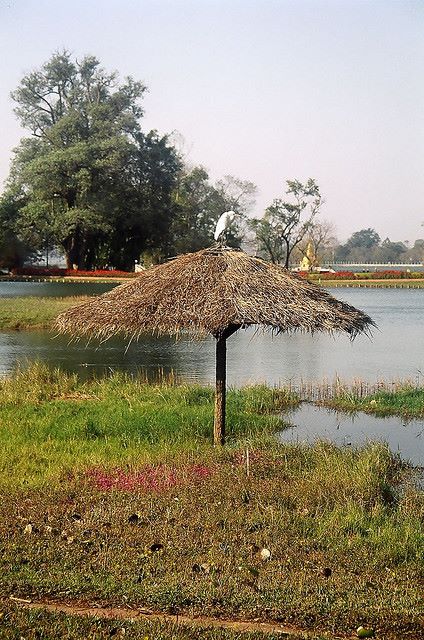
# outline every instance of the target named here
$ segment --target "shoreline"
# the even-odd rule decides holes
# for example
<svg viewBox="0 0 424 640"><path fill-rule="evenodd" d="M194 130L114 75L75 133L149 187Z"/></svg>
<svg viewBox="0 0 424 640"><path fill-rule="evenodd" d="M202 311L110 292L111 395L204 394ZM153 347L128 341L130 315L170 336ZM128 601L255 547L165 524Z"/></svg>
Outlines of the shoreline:
<svg viewBox="0 0 424 640"><path fill-rule="evenodd" d="M379 279L355 280L339 280L317 281L317 284L326 288L408 288L414 288L415 289L424 288L424 279L408 279Z"/></svg>
<svg viewBox="0 0 424 640"><path fill-rule="evenodd" d="M364 279L323 279L319 278L308 278L308 280L326 288L354 287L367 288L424 288L424 278L396 278L374 279L370 278ZM79 282L84 283L96 283L105 284L109 282L123 283L131 280L138 276L121 277L117 276L104 277L90 276L13 276L4 275L0 277L0 282L18 282L71 283Z"/></svg>
<svg viewBox="0 0 424 640"><path fill-rule="evenodd" d="M81 292L72 296L62 295L53 296L21 295L0 297L0 330L16 330L49 329L54 318L61 312L72 306L89 300L95 293L83 293L84 287ZM424 289L424 278L422 279L368 280L360 281L355 280L337 281L332 280L317 282L318 285L328 289L359 288L390 289ZM31 277L26 277L21 280L9 279L10 282L47 282L74 283L79 281L83 284L96 282L103 285L109 281L102 278L80 279L76 277L35 279ZM110 284L128 282L129 278L110 278ZM7 281L3 277L0 281Z"/></svg>

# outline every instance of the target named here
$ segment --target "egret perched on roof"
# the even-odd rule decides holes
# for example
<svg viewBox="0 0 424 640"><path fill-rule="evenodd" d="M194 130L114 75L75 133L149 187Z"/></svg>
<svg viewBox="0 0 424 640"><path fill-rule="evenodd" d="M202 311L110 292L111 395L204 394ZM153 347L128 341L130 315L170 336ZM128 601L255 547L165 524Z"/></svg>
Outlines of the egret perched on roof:
<svg viewBox="0 0 424 640"><path fill-rule="evenodd" d="M236 215L238 215L234 211L230 210L225 212L220 216L218 220L215 228L214 237L215 241L221 241L224 239L221 237L227 229L228 230Z"/></svg>

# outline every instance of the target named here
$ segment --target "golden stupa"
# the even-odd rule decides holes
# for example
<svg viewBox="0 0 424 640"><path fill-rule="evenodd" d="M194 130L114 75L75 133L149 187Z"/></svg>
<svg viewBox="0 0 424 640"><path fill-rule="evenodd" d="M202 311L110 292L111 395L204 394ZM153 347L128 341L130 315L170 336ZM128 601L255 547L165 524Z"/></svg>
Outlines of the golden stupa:
<svg viewBox="0 0 424 640"><path fill-rule="evenodd" d="M314 250L313 243L310 241L307 246L306 253L302 259L300 263L300 271L310 271L318 266L318 262Z"/></svg>

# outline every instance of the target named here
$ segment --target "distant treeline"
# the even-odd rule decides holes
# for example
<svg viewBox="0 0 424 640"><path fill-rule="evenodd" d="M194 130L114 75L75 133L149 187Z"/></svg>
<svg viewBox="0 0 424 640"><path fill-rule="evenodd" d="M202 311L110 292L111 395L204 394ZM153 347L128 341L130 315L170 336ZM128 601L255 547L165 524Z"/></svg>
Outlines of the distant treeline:
<svg viewBox="0 0 424 640"><path fill-rule="evenodd" d="M383 241L374 229L368 228L354 233L345 244L339 244L334 247L334 254L335 260L339 262L396 263L422 263L424 260L424 239L417 239L411 246L408 242L392 241L386 237Z"/></svg>
<svg viewBox="0 0 424 640"><path fill-rule="evenodd" d="M108 269L133 270L136 260L147 266L179 253L194 251L212 244L214 227L222 212L233 209L238 215L226 234L226 242L231 246L248 245L252 251L270 260L287 265L312 253L319 260L395 262L401 260L422 261L424 251L424 240L418 240L411 249L401 242L382 241L372 228L356 232L344 246L337 243L331 223L318 221L322 203L319 187L314 180L288 180L285 196L274 200L258 220L249 216L255 203L256 187L252 182L227 175L213 183L202 166L188 166L173 137L142 129L144 85L130 78L121 83L117 74L105 71L94 56L74 61L68 51L54 54L41 68L26 75L12 94L19 123L29 132L14 152L9 177L0 201L0 268L18 268L31 261L41 261L48 267L53 252L64 255L67 269Z"/></svg>

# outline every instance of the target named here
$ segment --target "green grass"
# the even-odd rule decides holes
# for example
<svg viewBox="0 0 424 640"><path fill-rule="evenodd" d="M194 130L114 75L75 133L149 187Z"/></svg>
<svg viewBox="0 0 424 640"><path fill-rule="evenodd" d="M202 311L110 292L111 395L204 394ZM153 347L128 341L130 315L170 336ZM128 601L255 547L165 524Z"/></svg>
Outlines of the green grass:
<svg viewBox="0 0 424 640"><path fill-rule="evenodd" d="M419 387L406 386L395 391L384 390L361 397L346 391L328 401L324 400L322 404L349 412L354 411L363 411L367 413L383 416L392 415L397 415L407 418L419 418L424 416L424 389Z"/></svg>
<svg viewBox="0 0 424 640"><path fill-rule="evenodd" d="M371 445L358 449L317 442L315 446L278 444L272 435L280 423L274 413L297 401L283 390L254 387L229 393L229 447L214 449L210 443L212 416L212 390L196 386L164 384L150 385L123 375L83 383L76 378L37 364L0 382L0 599L16 597L148 608L158 611L241 619L272 620L321 633L351 634L360 625L374 627L379 638L419 640L424 634L422 601L424 546L424 496L409 479L409 469L383 445ZM100 637L109 632L109 622L83 621L72 617L9 609L0 622L11 638ZM230 632L177 630L158 624L148 638L238 638ZM144 637L142 624L127 630L129 637ZM270 550L271 558L264 562L259 554L262 547ZM30 635L35 624L43 635Z"/></svg>
<svg viewBox="0 0 424 640"><path fill-rule="evenodd" d="M204 387L184 384L148 384L142 380L119 374L82 383L75 375L68 375L58 370L52 370L41 364L36 364L0 381L0 484L31 486L49 483L67 470L74 470L87 465L129 465L174 456L181 451L201 451L210 446L213 420L213 389ZM228 439L230 443L237 439L270 436L285 425L275 413L297 403L296 397L283 390L259 386L228 391L227 423Z"/></svg>
<svg viewBox="0 0 424 640"><path fill-rule="evenodd" d="M50 297L26 297L2 298L0 302L0 330L19 330L33 328L48 328L51 324L52 320L61 312L70 307L89 299L85 296L77 297L56 298Z"/></svg>

